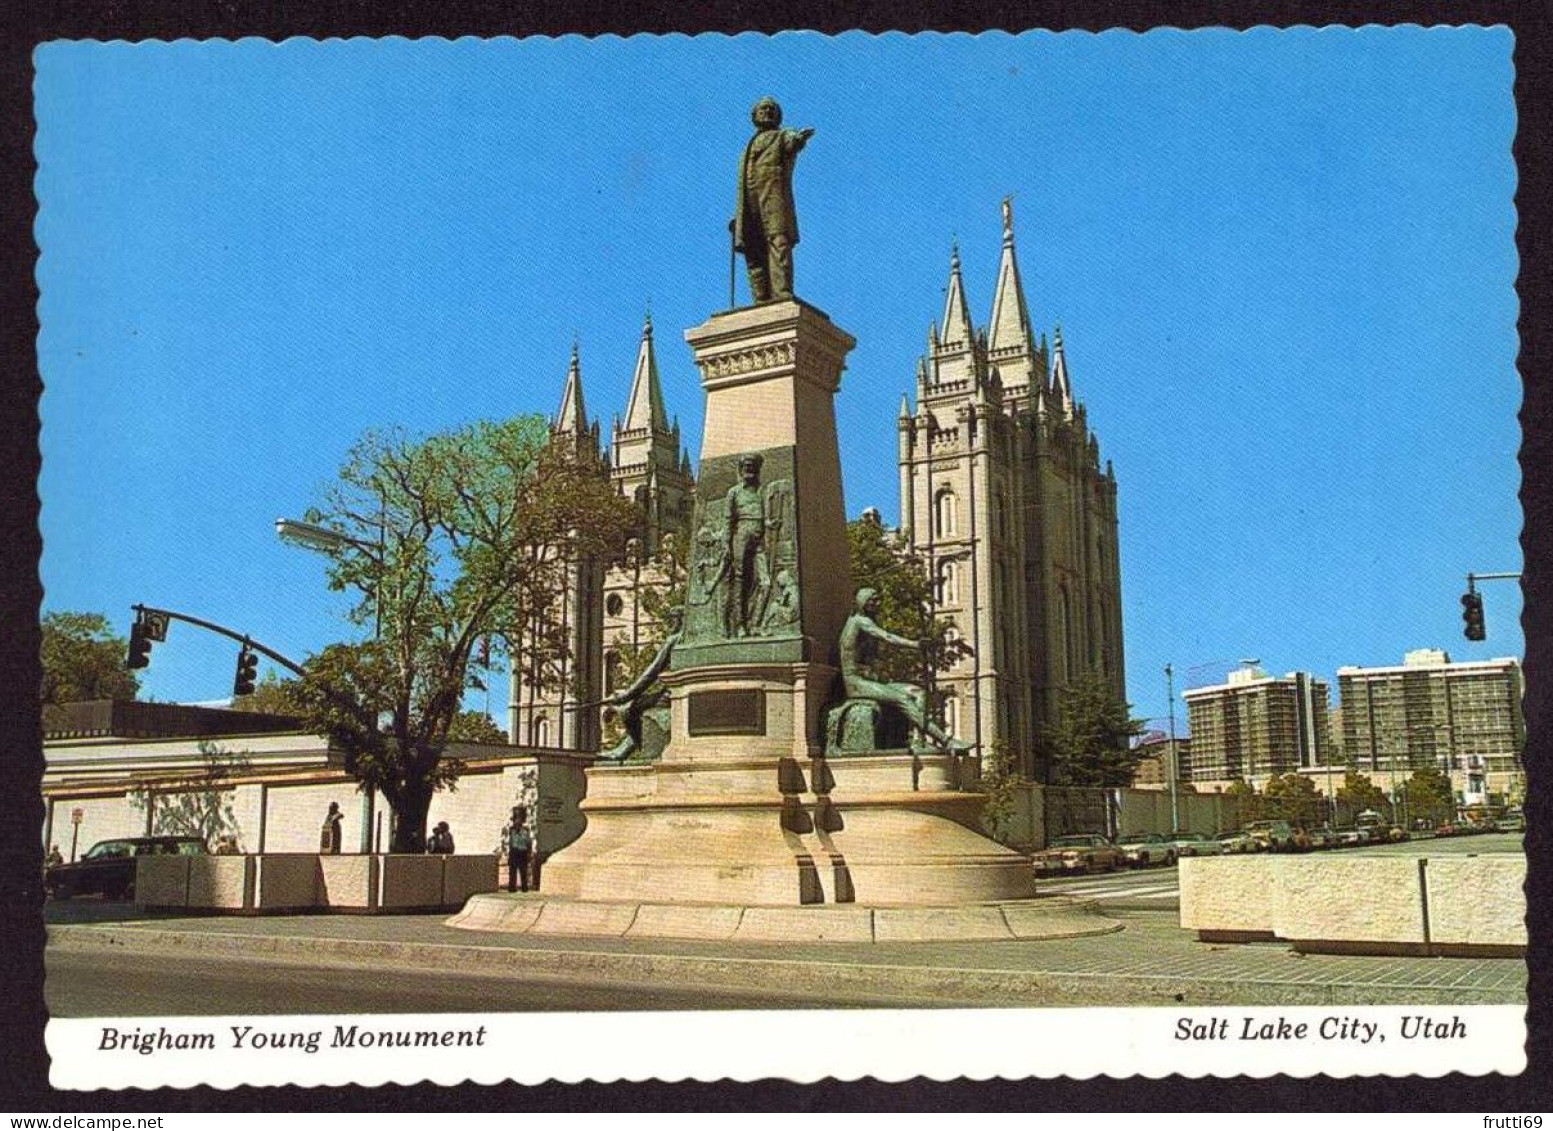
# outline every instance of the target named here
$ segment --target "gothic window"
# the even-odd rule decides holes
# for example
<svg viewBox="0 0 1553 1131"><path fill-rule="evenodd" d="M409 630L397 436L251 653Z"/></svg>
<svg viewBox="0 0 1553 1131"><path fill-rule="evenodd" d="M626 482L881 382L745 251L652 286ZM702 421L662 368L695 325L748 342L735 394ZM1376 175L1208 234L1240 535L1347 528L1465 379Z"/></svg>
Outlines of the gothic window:
<svg viewBox="0 0 1553 1131"><path fill-rule="evenodd" d="M961 738L960 702L957 694L951 692L945 695L944 704L944 729L952 738Z"/></svg>
<svg viewBox="0 0 1553 1131"><path fill-rule="evenodd" d="M946 488L939 491L935 500L935 532L937 537L943 538L956 536L958 532L957 498L952 490Z"/></svg>
<svg viewBox="0 0 1553 1131"><path fill-rule="evenodd" d="M957 645L961 638L961 634L957 627L952 625L945 628L944 638L946 645ZM954 658L951 667L955 667L959 665L960 661L960 657L956 651L951 648L949 654Z"/></svg>
<svg viewBox="0 0 1553 1131"><path fill-rule="evenodd" d="M1060 652L1063 664L1062 674L1064 684L1070 680L1076 665L1073 653L1073 637L1071 615L1071 607L1067 589L1064 585L1060 591L1059 606Z"/></svg>
<svg viewBox="0 0 1553 1131"><path fill-rule="evenodd" d="M540 715L535 720L533 726L535 746L546 747L551 746L551 734L550 721L546 715Z"/></svg>
<svg viewBox="0 0 1553 1131"><path fill-rule="evenodd" d="M957 605L960 600L959 568L957 564L953 562L943 563L940 573L939 598L940 603L946 605Z"/></svg>
<svg viewBox="0 0 1553 1131"><path fill-rule="evenodd" d="M606 600L606 610L609 615L613 617L617 617L621 615L624 605L623 598L617 593L611 593Z"/></svg>

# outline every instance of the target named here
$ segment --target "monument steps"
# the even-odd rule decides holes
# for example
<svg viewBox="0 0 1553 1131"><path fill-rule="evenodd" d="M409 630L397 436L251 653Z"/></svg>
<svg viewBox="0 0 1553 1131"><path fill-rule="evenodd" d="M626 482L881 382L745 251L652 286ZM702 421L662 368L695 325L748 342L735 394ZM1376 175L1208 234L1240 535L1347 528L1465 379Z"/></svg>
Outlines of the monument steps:
<svg viewBox="0 0 1553 1131"><path fill-rule="evenodd" d="M653 938L764 943L861 943L1054 940L1103 935L1121 930L1124 924L1102 916L1094 903L1062 896L1041 896L1022 901L911 907L846 905L773 907L684 902L617 902L561 899L545 894L488 893L472 897L462 911L446 920L448 926L466 930L521 934L634 939Z"/></svg>

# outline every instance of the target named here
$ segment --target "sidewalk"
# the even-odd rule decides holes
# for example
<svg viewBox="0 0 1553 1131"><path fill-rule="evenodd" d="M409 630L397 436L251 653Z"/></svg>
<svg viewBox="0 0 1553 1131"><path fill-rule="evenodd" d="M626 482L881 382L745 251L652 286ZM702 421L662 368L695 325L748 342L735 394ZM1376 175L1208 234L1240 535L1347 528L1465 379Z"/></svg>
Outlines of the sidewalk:
<svg viewBox="0 0 1553 1131"><path fill-rule="evenodd" d="M1523 960L1296 955L1284 943L1209 945L1177 926L1174 913L1116 912L1109 916L1123 927L1112 934L1077 939L996 942L767 945L654 939L546 938L448 928L442 916L308 916L249 918L167 918L49 925L48 946L72 949L110 948L323 966L403 966L621 985L673 984L756 991L772 989L832 995L839 1006L863 999L924 1006L1142 1005L1515 1004L1525 1001L1526 969Z"/></svg>

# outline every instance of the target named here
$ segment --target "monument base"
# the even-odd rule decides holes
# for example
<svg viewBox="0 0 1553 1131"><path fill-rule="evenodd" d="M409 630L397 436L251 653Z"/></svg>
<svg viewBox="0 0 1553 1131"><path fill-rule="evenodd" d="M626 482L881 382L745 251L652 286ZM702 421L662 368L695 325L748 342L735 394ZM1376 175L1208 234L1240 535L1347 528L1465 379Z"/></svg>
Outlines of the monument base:
<svg viewBox="0 0 1553 1131"><path fill-rule="evenodd" d="M1036 895L1029 859L975 832L985 798L952 788L959 775L953 758L899 753L843 760L770 758L591 768L583 808L589 825L581 839L546 862L545 893L573 900L621 903L786 907L857 904L872 907L938 907L1025 899Z"/></svg>
<svg viewBox="0 0 1553 1131"><path fill-rule="evenodd" d="M492 893L473 896L463 910L445 922L458 929L543 936L636 939L674 939L760 943L858 943L1057 940L1117 933L1124 924L1101 915L1094 903L1053 895L1022 901L933 907L808 906L788 908L707 904L574 901L545 893L525 894Z"/></svg>

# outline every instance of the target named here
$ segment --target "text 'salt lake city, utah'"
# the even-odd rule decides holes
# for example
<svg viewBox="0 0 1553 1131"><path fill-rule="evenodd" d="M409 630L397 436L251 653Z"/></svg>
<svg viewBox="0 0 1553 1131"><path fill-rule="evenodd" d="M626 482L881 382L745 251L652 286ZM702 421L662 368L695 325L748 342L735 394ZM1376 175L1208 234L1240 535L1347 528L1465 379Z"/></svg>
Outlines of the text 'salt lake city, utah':
<svg viewBox="0 0 1553 1131"><path fill-rule="evenodd" d="M49 43L36 52L44 604L44 873L51 1080L62 1088L639 1079L1482 1074L1522 1071L1527 980L1511 36L1506 28L1374 27L1174 33Z"/></svg>

